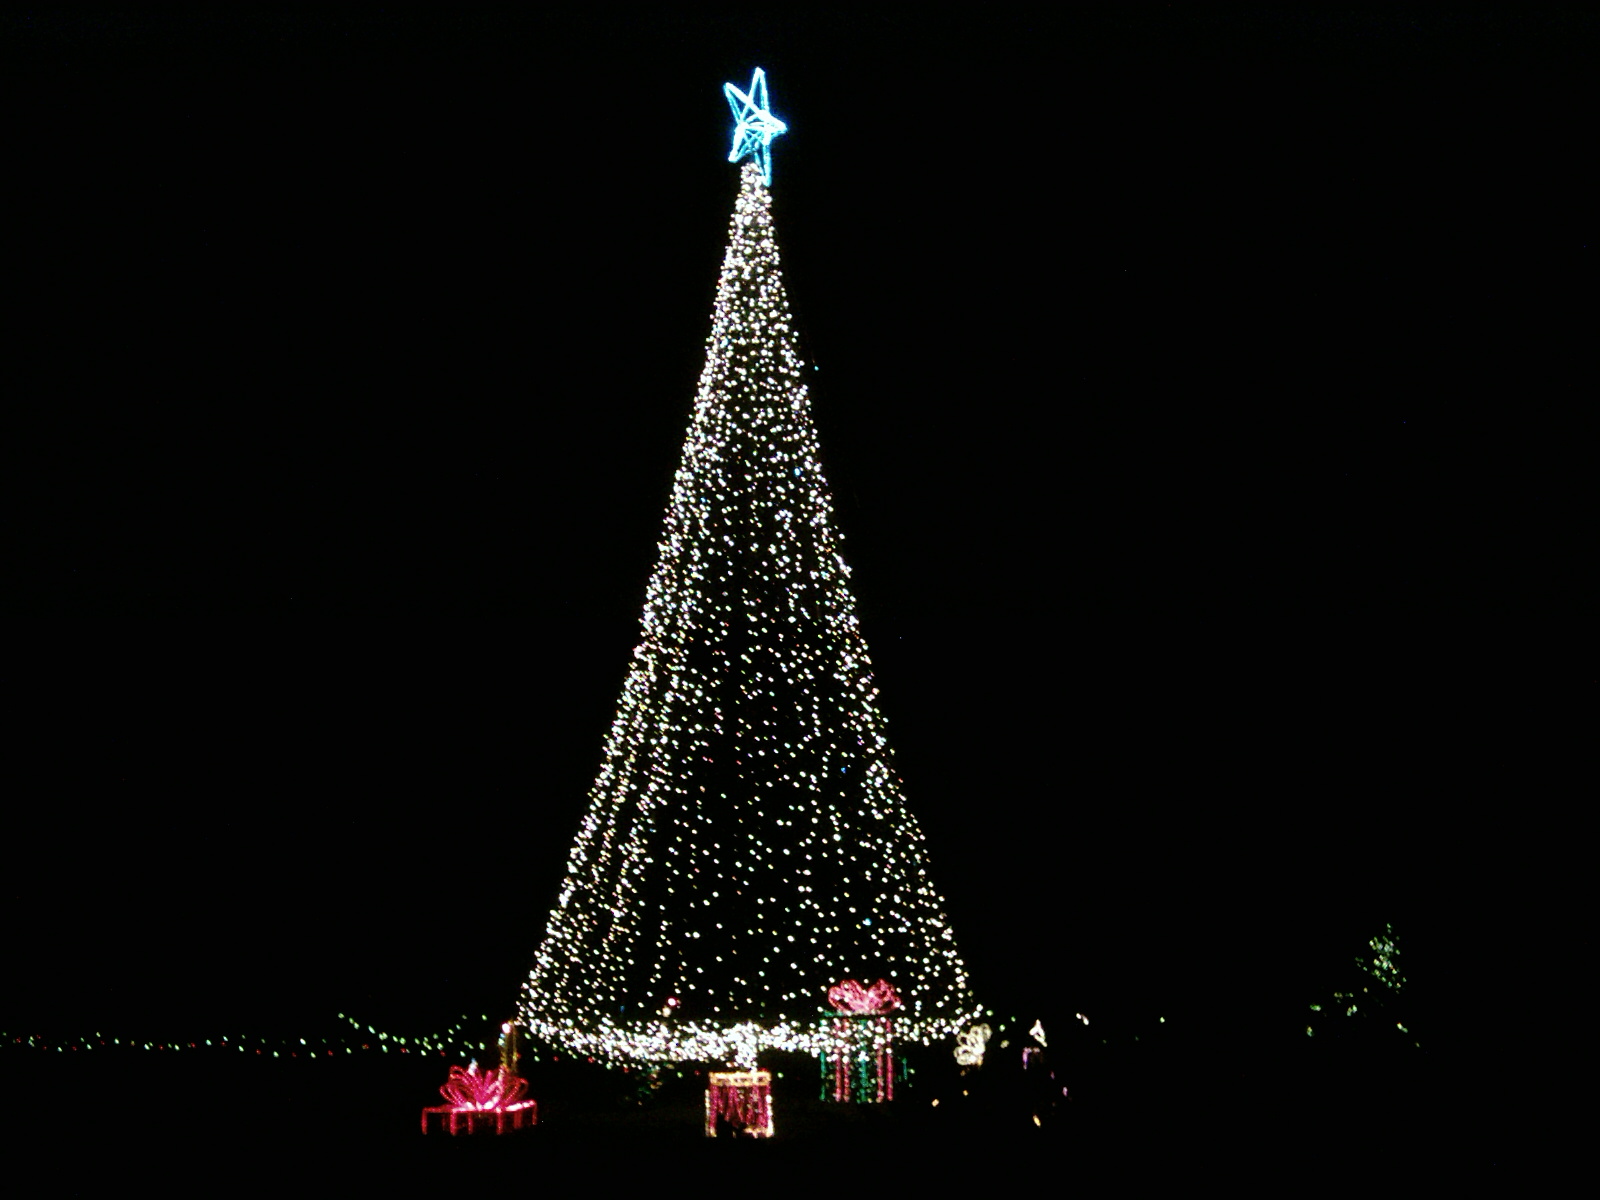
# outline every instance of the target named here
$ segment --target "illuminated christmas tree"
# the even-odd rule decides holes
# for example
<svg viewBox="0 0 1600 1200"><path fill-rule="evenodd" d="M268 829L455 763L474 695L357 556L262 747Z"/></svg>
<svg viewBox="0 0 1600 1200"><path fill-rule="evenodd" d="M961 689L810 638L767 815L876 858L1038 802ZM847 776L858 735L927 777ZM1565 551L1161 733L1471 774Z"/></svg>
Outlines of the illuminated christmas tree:
<svg viewBox="0 0 1600 1200"><path fill-rule="evenodd" d="M1407 981L1398 966L1400 952L1392 924L1386 923L1383 932L1367 941L1364 953L1356 955L1343 989L1332 992L1332 1003L1309 1005L1312 1023L1306 1026L1307 1036L1351 1037L1359 1029L1369 1035L1375 1030L1393 1041L1396 1034L1404 1036L1399 1040L1419 1046L1404 1018L1404 992Z"/></svg>
<svg viewBox="0 0 1600 1200"><path fill-rule="evenodd" d="M730 161L744 160L700 383L647 592L641 631L566 874L519 1008L529 1030L577 1052L616 1061L752 1061L762 1046L819 1052L828 1046L827 993L841 979L889 979L905 1002L895 1017L896 1037L924 1040L951 1034L978 1013L941 899L928 877L924 836L902 797L836 530L780 268L771 215L769 143L786 128L767 109L765 80L758 69L749 93L725 87L738 121Z"/></svg>

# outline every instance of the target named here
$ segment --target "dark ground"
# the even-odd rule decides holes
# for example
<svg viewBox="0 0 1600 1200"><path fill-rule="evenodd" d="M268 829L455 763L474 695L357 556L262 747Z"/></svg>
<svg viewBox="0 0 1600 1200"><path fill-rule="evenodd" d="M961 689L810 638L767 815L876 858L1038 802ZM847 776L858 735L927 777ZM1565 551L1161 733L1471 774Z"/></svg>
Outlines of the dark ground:
<svg viewBox="0 0 1600 1200"><path fill-rule="evenodd" d="M674 1186L724 1173L756 1172L759 1185L784 1195L881 1179L899 1188L946 1186L1225 1181L1231 1186L1304 1188L1325 1180L1493 1180L1518 1159L1507 1125L1472 1097L1449 1094L1425 1063L1397 1071L1395 1062L1300 1050L1270 1071L1232 1066L1224 1053L1154 1045L1129 1053L1084 1054L1052 1065L1071 1080L1072 1097L1051 1107L1030 1100L992 1065L964 1079L931 1056L901 1098L884 1107L820 1104L814 1066L807 1060L782 1062L774 1093L777 1137L761 1143L705 1139L700 1081L671 1079L648 1103L636 1103L637 1079L587 1069L527 1067L543 1116L538 1128L495 1137L419 1133L418 1109L435 1101L445 1064L369 1057L358 1060L236 1063L216 1058L97 1054L93 1063L8 1054L3 1061L8 1136L36 1163L53 1166L64 1194L97 1194L106 1186L143 1181L191 1194L216 1186L388 1187L406 1193L461 1186Z"/></svg>

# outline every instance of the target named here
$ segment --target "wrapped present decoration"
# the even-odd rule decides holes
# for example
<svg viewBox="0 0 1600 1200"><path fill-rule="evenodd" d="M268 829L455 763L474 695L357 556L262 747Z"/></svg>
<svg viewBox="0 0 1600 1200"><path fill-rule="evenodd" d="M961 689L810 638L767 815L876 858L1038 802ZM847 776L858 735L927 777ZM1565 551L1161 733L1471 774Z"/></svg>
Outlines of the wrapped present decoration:
<svg viewBox="0 0 1600 1200"><path fill-rule="evenodd" d="M868 987L850 978L830 987L827 998L834 1012L826 1018L832 1042L821 1056L823 1098L841 1102L883 1102L893 1100L896 1078L905 1074L893 1045L893 1012L901 1008L903 1003L890 982L880 979Z"/></svg>
<svg viewBox="0 0 1600 1200"><path fill-rule="evenodd" d="M734 1136L771 1137L773 1132L770 1087L771 1071L757 1069L749 1071L709 1072L706 1096L706 1135L715 1137L721 1134Z"/></svg>
<svg viewBox="0 0 1600 1200"><path fill-rule="evenodd" d="M537 1124L537 1106L534 1100L524 1098L528 1082L504 1067L490 1071L482 1071L474 1060L467 1068L451 1066L448 1081L439 1089L448 1104L424 1108L421 1115L422 1131L428 1133L430 1116L437 1116L453 1136L464 1125L469 1134L490 1129L499 1135L509 1126L514 1129Z"/></svg>

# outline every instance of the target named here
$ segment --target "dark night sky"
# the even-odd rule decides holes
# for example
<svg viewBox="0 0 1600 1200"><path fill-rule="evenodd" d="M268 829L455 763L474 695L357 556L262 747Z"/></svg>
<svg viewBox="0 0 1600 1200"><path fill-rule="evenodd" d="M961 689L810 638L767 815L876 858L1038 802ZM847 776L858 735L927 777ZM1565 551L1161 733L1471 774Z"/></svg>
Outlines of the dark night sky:
<svg viewBox="0 0 1600 1200"><path fill-rule="evenodd" d="M541 933L623 675L701 360L734 188L721 86L763 65L790 133L776 145L775 213L828 469L896 754L981 993L1099 1011L1294 1012L1347 940L1395 920L1412 977L1437 998L1506 920L1496 896L1545 818L1531 718L1575 571L1577 484L1559 429L1593 345L1569 296L1593 297L1593 208L1578 201L1591 138L1577 84L1594 51L1594 18L1548 9L1103 5L1072 16L931 16L912 6L845 18L595 12L563 22L491 9L237 5L7 10L4 37L12 253L7 471L13 495L3 598L13 622L7 862L19 1020L110 1011L231 1024L344 1008L415 1029L510 1000Z"/></svg>

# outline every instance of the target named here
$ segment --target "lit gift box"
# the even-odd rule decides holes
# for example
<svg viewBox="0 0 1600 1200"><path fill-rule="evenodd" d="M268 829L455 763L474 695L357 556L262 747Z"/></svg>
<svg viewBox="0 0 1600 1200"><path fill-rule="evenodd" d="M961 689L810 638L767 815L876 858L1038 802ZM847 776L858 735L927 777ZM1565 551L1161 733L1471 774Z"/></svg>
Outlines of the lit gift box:
<svg viewBox="0 0 1600 1200"><path fill-rule="evenodd" d="M717 1136L720 1131L736 1136L771 1137L773 1130L770 1089L771 1071L759 1069L751 1071L709 1072L706 1096L706 1136Z"/></svg>
<svg viewBox="0 0 1600 1200"><path fill-rule="evenodd" d="M824 1097L839 1102L881 1102L893 1100L896 1075L902 1073L894 1051L892 1013L903 1005L892 984L882 978L868 987L850 978L829 988L828 999L836 1014L827 1020L832 1044L821 1056Z"/></svg>
<svg viewBox="0 0 1600 1200"><path fill-rule="evenodd" d="M503 1068L487 1072L481 1071L475 1061L466 1068L451 1066L448 1082L439 1090L449 1104L423 1108L421 1115L422 1132L429 1133L429 1117L436 1115L454 1136L464 1124L469 1134L492 1128L495 1133L503 1133L508 1125L514 1129L537 1124L537 1108L535 1100L523 1098L527 1085L526 1080Z"/></svg>

